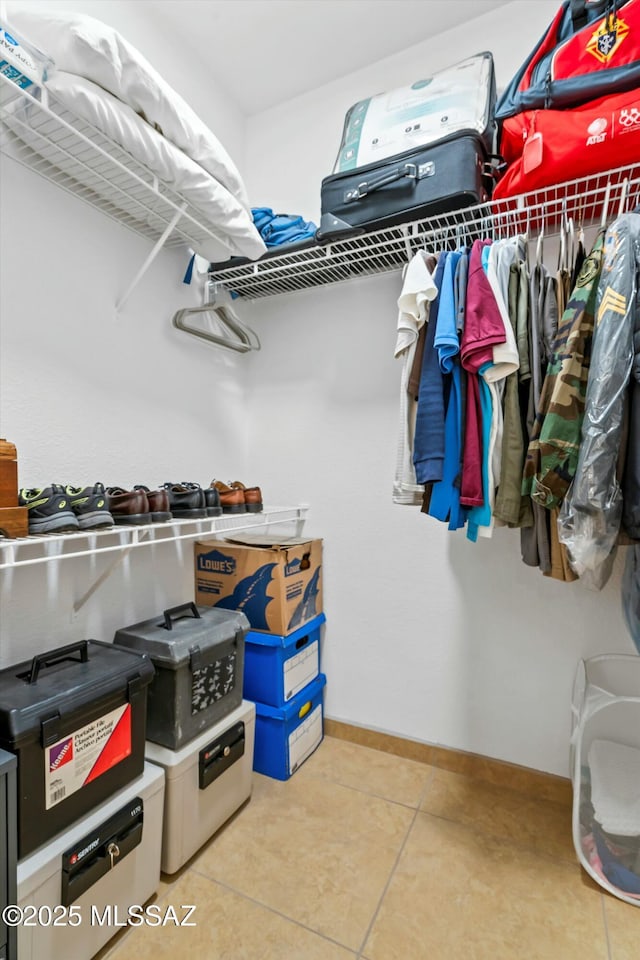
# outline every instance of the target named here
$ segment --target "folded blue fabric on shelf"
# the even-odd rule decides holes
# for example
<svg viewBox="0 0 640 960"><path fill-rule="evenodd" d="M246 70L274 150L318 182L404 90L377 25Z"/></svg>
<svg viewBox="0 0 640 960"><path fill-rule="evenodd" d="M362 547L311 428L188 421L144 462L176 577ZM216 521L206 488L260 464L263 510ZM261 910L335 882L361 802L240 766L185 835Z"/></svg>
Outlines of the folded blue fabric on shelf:
<svg viewBox="0 0 640 960"><path fill-rule="evenodd" d="M252 208L253 221L267 247L272 247L314 239L318 227L312 221L305 221L302 216L298 216L283 214L274 214L271 208L260 207L262 208Z"/></svg>

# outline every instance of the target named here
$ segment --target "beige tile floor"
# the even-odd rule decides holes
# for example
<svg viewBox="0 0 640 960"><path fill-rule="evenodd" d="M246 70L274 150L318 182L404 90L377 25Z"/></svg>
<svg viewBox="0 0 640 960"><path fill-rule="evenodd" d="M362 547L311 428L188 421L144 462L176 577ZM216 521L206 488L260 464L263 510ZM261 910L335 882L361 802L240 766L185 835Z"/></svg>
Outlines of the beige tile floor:
<svg viewBox="0 0 640 960"><path fill-rule="evenodd" d="M580 869L573 854L570 808L550 801L537 801L520 793L327 736L317 751L286 784L256 775L251 801L174 877L165 877L157 896L160 906L195 904L195 928L138 928L126 931L101 953L101 960L324 960L626 960L640 959L640 910L608 895Z"/></svg>

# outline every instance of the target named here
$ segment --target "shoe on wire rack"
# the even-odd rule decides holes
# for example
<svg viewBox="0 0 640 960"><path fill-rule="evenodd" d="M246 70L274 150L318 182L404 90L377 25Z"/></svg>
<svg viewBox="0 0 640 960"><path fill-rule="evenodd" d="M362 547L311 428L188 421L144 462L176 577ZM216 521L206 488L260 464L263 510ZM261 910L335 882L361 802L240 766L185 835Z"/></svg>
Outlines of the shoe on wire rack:
<svg viewBox="0 0 640 960"><path fill-rule="evenodd" d="M146 493L142 490L135 490L129 491L119 487L107 487L109 509L117 525L127 525L150 524L153 520Z"/></svg>
<svg viewBox="0 0 640 960"><path fill-rule="evenodd" d="M230 484L231 489L240 489L243 493L247 512L261 512L263 508L262 494L259 486L245 487L240 481L235 481Z"/></svg>
<svg viewBox="0 0 640 960"><path fill-rule="evenodd" d="M79 523L63 486L59 484L53 484L46 488L24 488L19 491L19 505L28 509L29 534L79 531Z"/></svg>
<svg viewBox="0 0 640 960"><path fill-rule="evenodd" d="M164 488L151 491L146 485L135 485L133 489L136 491L141 491L146 494L153 523L172 521L172 514L170 510L170 506L168 493Z"/></svg>
<svg viewBox="0 0 640 960"><path fill-rule="evenodd" d="M247 510L244 493L241 489L233 488L221 481L217 480L212 480L210 487L217 490L219 494L219 498L223 513L245 513Z"/></svg>
<svg viewBox="0 0 640 960"><path fill-rule="evenodd" d="M113 526L114 520L109 510L107 494L103 484L98 482L92 486L83 487L66 486L65 491L68 497L72 510L77 518L80 529L94 529Z"/></svg>
<svg viewBox="0 0 640 960"><path fill-rule="evenodd" d="M197 484L167 483L162 486L168 492L171 513L175 519L188 519L207 518L206 504L203 489Z"/></svg>
<svg viewBox="0 0 640 960"><path fill-rule="evenodd" d="M219 491L214 487L205 487L202 488L205 500L206 509L208 517L215 517L220 516L223 512ZM188 484L183 484L186 486L191 486Z"/></svg>

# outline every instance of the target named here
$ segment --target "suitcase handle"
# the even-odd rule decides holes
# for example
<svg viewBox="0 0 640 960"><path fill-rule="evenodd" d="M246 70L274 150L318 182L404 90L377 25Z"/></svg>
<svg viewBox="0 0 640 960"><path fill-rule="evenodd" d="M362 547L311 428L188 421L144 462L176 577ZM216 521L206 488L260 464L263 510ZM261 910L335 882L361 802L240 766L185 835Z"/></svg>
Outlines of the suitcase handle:
<svg viewBox="0 0 640 960"><path fill-rule="evenodd" d="M164 628L170 631L173 629L173 618L177 619L186 612L191 613L194 618L202 618L194 602L188 602L169 609L165 610L163 614L164 618Z"/></svg>
<svg viewBox="0 0 640 960"><path fill-rule="evenodd" d="M88 646L88 642L84 640L61 647L48 653L37 655L33 657L30 670L25 679L30 684L36 683L41 668L51 666L70 658L71 653L80 653L80 662L85 663L89 661Z"/></svg>
<svg viewBox="0 0 640 960"><path fill-rule="evenodd" d="M406 163L401 166L382 175L376 179L362 182L352 189L345 191L344 198L345 203L356 201L362 199L371 193L393 182L406 178L417 180L435 174L435 165L432 161L424 164Z"/></svg>

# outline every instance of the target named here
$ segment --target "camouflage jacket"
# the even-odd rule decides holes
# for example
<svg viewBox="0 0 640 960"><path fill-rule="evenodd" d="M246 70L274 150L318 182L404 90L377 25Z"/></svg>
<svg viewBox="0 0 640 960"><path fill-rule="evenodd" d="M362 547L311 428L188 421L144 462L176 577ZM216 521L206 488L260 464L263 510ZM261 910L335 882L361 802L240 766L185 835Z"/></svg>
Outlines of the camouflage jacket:
<svg viewBox="0 0 640 960"><path fill-rule="evenodd" d="M524 466L522 492L530 494L533 500L550 509L560 505L577 470L581 430L584 413L598 285L602 267L604 231L598 233L589 257L585 260L559 324L551 358L548 365Z"/></svg>
<svg viewBox="0 0 640 960"><path fill-rule="evenodd" d="M629 470L637 470L640 478L640 439L636 425L625 439L625 425L629 383L634 379L634 332L640 308L640 214L634 212L620 215L607 230L601 279L599 285L590 374L586 397L579 458L574 480L560 511L559 537L567 547L572 568L583 578L588 577L591 585L601 589L611 573L623 510L623 496L618 477L620 454L626 453L627 481ZM631 499L624 506L631 508L635 500Z"/></svg>

